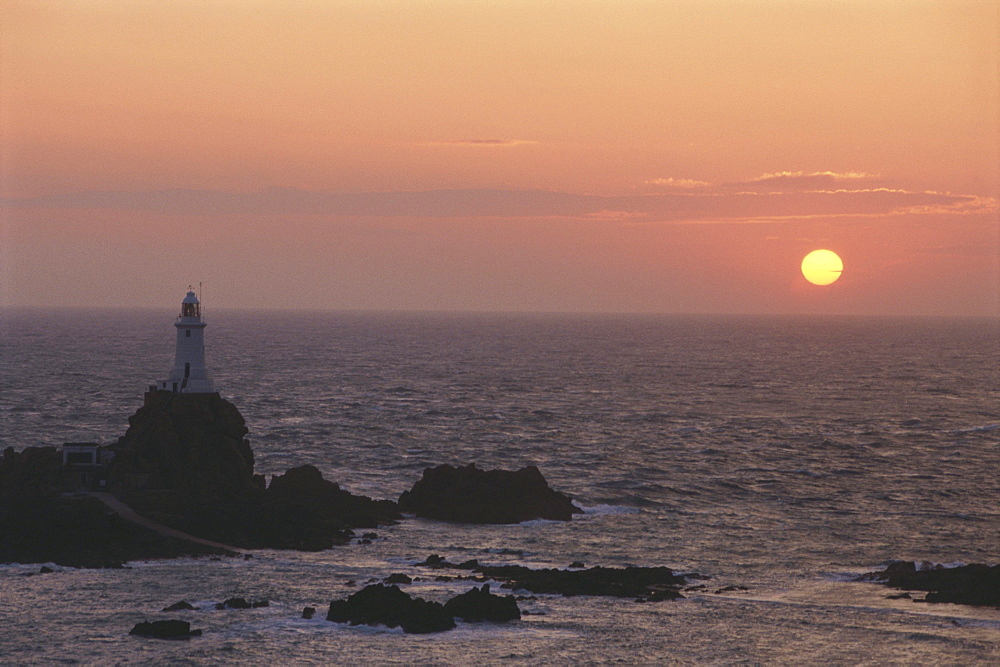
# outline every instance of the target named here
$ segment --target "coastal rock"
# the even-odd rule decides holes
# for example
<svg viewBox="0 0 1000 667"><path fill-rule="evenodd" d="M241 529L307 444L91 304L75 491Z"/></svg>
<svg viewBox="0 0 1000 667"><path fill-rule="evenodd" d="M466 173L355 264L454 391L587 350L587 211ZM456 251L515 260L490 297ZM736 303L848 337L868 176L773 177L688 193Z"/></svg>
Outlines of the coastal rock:
<svg viewBox="0 0 1000 667"><path fill-rule="evenodd" d="M301 618L306 619L312 619L315 614L316 610L314 607L304 607Z"/></svg>
<svg viewBox="0 0 1000 667"><path fill-rule="evenodd" d="M381 584L372 584L353 594L346 599L331 602L327 616L328 621L357 625L361 624L373 626L384 625L391 628L400 627L407 633L427 633L445 631L455 627L454 619L441 604L411 597L395 586L385 586Z"/></svg>
<svg viewBox="0 0 1000 667"><path fill-rule="evenodd" d="M864 575L858 579L864 581L874 581L898 589L927 591L925 598L917 601L932 603L950 603L1000 608L1000 565L973 564L956 567L946 567L923 564L919 567L914 561L896 561L888 565L884 570Z"/></svg>
<svg viewBox="0 0 1000 667"><path fill-rule="evenodd" d="M216 610L234 609L239 610L252 608L252 606L245 598L237 597L232 597L215 605Z"/></svg>
<svg viewBox="0 0 1000 667"><path fill-rule="evenodd" d="M264 510L263 480L254 475L254 457L246 437L248 430L238 408L216 394L176 394L165 391L150 391L145 394L144 404L129 420L129 428L112 448L116 453L108 471L108 489L145 517L202 538L245 547L267 546L258 520Z"/></svg>
<svg viewBox="0 0 1000 667"><path fill-rule="evenodd" d="M150 622L146 621L136 624L128 634L144 637L162 639L185 639L196 636L200 636L202 633L201 629L191 630L190 625L187 621L177 620L163 620Z"/></svg>
<svg viewBox="0 0 1000 667"><path fill-rule="evenodd" d="M533 593L560 594L565 596L588 595L641 598L645 601L657 601L683 599L680 589L692 575L677 575L669 567L627 567L623 568L595 567L583 570L563 570L551 568L533 569L518 565L484 566L475 561L453 564L435 555L416 565L440 569L444 568L469 569L486 578L504 582L504 588L528 590Z"/></svg>
<svg viewBox="0 0 1000 667"><path fill-rule="evenodd" d="M129 420L130 428L113 448L117 452L108 472L110 490L144 517L205 539L246 548L281 548L318 551L347 541L354 527L371 527L393 523L398 514L395 503L356 496L325 480L314 466L302 466L273 477L267 489L264 476L254 474L254 455L246 436L248 430L238 408L216 394L175 394L164 391L149 391L144 404Z"/></svg>
<svg viewBox="0 0 1000 667"><path fill-rule="evenodd" d="M521 613L514 597L510 595L502 596L491 594L489 584L485 584L480 588L474 588L447 601L443 606L446 612L467 622L480 622L485 621L502 622L521 619Z"/></svg>
<svg viewBox="0 0 1000 667"><path fill-rule="evenodd" d="M408 491L403 492L399 499L399 509L422 517L457 523L496 524L511 524L536 519L569 521L574 513L582 513L569 497L550 488L537 467L529 466L516 471L493 470L483 471L473 464L463 467L442 465L424 470L422 478Z"/></svg>
<svg viewBox="0 0 1000 667"><path fill-rule="evenodd" d="M318 469L309 464L288 470L284 475L273 475L265 496L265 521L273 538L272 546L305 550L319 550L329 548L335 543L345 543L352 534L351 528L372 527L394 523L400 516L395 503L388 501L376 501L366 497L354 495L340 488L338 484L324 479Z"/></svg>
<svg viewBox="0 0 1000 667"><path fill-rule="evenodd" d="M186 601L183 600L166 607L161 611L168 612L186 610L195 610L196 608L192 605Z"/></svg>
<svg viewBox="0 0 1000 667"><path fill-rule="evenodd" d="M223 553L223 550L161 535L121 519L96 498L84 496L63 496L60 487L62 473L60 452L54 447L29 447L19 452L7 447L0 459L0 563L54 563L61 566L94 568L121 567L124 561L154 558L171 558L187 555Z"/></svg>

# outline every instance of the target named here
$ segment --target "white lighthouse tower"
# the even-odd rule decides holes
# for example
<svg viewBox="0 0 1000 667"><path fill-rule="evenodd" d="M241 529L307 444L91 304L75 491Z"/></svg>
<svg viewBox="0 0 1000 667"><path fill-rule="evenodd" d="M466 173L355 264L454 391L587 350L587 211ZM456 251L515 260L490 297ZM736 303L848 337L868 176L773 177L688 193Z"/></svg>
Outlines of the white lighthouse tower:
<svg viewBox="0 0 1000 667"><path fill-rule="evenodd" d="M214 393L214 386L205 363L204 330L207 325L202 319L200 302L193 290L188 292L182 302L181 312L174 324L177 330L175 362L170 376L157 384L157 389L171 391L175 393Z"/></svg>

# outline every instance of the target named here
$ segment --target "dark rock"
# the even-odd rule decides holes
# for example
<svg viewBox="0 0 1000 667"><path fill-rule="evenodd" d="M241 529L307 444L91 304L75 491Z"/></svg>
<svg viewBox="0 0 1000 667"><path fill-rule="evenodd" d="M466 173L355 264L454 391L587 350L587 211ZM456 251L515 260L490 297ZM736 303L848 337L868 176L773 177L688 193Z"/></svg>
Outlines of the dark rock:
<svg viewBox="0 0 1000 667"><path fill-rule="evenodd" d="M250 603L246 599L239 597L232 597L223 602L217 603L215 607L217 610L232 609L248 609L252 608Z"/></svg>
<svg viewBox="0 0 1000 667"><path fill-rule="evenodd" d="M746 586L733 585L729 585L718 589L714 591L716 595L729 592L733 592L744 591L748 590ZM705 588L703 585L698 587L692 587L686 590L694 590L698 588Z"/></svg>
<svg viewBox="0 0 1000 667"><path fill-rule="evenodd" d="M534 519L570 520L574 513L582 513L567 496L551 489L537 467L531 466L515 471L492 470L484 471L471 464L464 467L445 465L425 469L422 478L408 491L403 492L399 499L399 509L422 517L458 523L497 524L512 524Z"/></svg>
<svg viewBox="0 0 1000 667"><path fill-rule="evenodd" d="M306 619L312 619L315 614L316 608L307 606L303 610L301 618Z"/></svg>
<svg viewBox="0 0 1000 667"><path fill-rule="evenodd" d="M373 540L378 538L378 537L377 533L371 532L367 532L362 534L362 539L369 540Z"/></svg>
<svg viewBox="0 0 1000 667"><path fill-rule="evenodd" d="M412 579L405 574L401 573L394 573L385 579L385 584L408 584L412 583Z"/></svg>
<svg viewBox="0 0 1000 667"><path fill-rule="evenodd" d="M334 542L345 543L353 534L351 528L392 524L400 517L396 504L390 501L376 501L363 496L355 496L342 489L335 483L324 479L318 469L309 464L288 470L284 475L273 476L266 494L266 521L280 543L276 545L306 550L328 549Z"/></svg>
<svg viewBox="0 0 1000 667"><path fill-rule="evenodd" d="M39 571L38 573L40 574L53 573L54 571L53 569L47 566L42 566Z"/></svg>
<svg viewBox="0 0 1000 667"><path fill-rule="evenodd" d="M166 607L161 611L166 612L185 610L195 610L196 608L192 605L186 601L183 600Z"/></svg>
<svg viewBox="0 0 1000 667"><path fill-rule="evenodd" d="M145 637L163 639L186 639L195 636L199 636L203 633L200 629L191 631L189 622L180 620L164 620L151 622L145 621L135 625L129 634Z"/></svg>
<svg viewBox="0 0 1000 667"><path fill-rule="evenodd" d="M370 625L384 625L391 628L400 627L407 633L427 633L448 630L455 627L454 618L445 611L441 604L411 597L395 586L384 586L380 584L372 584L344 599L331 602L326 620L333 622Z"/></svg>
<svg viewBox="0 0 1000 667"><path fill-rule="evenodd" d="M161 535L120 518L95 497L63 497L56 486L49 485L51 465L60 470L61 460L54 448L30 448L18 453L8 447L0 462L0 562L39 563L54 563L62 566L91 568L120 567L124 561L141 559L168 558L201 554L222 553L219 549Z"/></svg>
<svg viewBox="0 0 1000 667"><path fill-rule="evenodd" d="M436 554L432 554L424 561L415 565L436 568L443 568L454 567L440 556Z"/></svg>
<svg viewBox="0 0 1000 667"><path fill-rule="evenodd" d="M858 577L862 581L875 581L897 589L929 591L923 600L913 600L931 603L951 603L978 606L1000 607L1000 565L989 566L984 564L974 564L951 568L936 566L925 566L918 568L916 563L909 561L897 561L890 564L883 570Z"/></svg>
<svg viewBox="0 0 1000 667"><path fill-rule="evenodd" d="M399 516L395 503L355 496L324 479L311 465L296 469L273 479L268 489L262 476L254 474L254 456L246 436L248 428L236 407L216 394L178 394L153 390L145 395L144 405L129 420L129 428L117 443L108 447L115 455L107 470L108 489L137 512L154 521L211 541L248 547L318 550L349 541L352 527L373 527L394 522ZM50 562L78 567L120 567L125 560L228 553L222 549L162 535L123 520L94 497L70 498L60 496L63 473L60 451L53 447L16 450L5 449L0 463L0 562Z"/></svg>
<svg viewBox="0 0 1000 667"><path fill-rule="evenodd" d="M491 594L489 584L484 584L481 589L474 588L463 594L454 597L445 603L444 608L446 612L467 622L477 622L486 621L503 622L520 619L521 615L517 603L512 595L502 596Z"/></svg>
<svg viewBox="0 0 1000 667"><path fill-rule="evenodd" d="M237 546L318 550L349 542L352 527L373 527L393 522L399 515L394 502L355 496L324 479L314 466L303 466L274 477L266 489L264 477L254 474L254 456L246 436L246 424L236 407L216 394L176 394L160 391L147 392L144 406L129 420L130 428L113 448L118 452L109 470L109 488L143 516L200 537Z"/></svg>
<svg viewBox="0 0 1000 667"><path fill-rule="evenodd" d="M669 588L665 588L658 590L653 590L645 600L649 602L670 601L686 598L677 589Z"/></svg>
<svg viewBox="0 0 1000 667"><path fill-rule="evenodd" d="M258 608L265 608L269 607L269 600L263 599L252 602L251 607L255 609Z"/></svg>
<svg viewBox="0 0 1000 667"><path fill-rule="evenodd" d="M685 584L687 578L696 575L676 575L669 567L634 567L618 568L594 567L584 570L534 569L516 565L496 566L482 566L477 564L473 569L483 577L479 580L491 579L506 582L503 587L526 590L534 593L561 594L566 596L581 595L596 595L620 597L640 597L658 600L681 599L679 588ZM461 567L434 555L419 564L437 569Z"/></svg>
<svg viewBox="0 0 1000 667"><path fill-rule="evenodd" d="M574 569L581 569L585 567L584 563L580 561L575 561L569 565L569 568Z"/></svg>
<svg viewBox="0 0 1000 667"><path fill-rule="evenodd" d="M129 420L129 429L112 448L117 452L108 470L108 488L143 516L200 537L239 546L268 546L261 533L260 522L264 507L264 492L254 480L254 456L246 437L248 430L238 408L216 394L176 394L164 391L150 391L145 394L144 405Z"/></svg>

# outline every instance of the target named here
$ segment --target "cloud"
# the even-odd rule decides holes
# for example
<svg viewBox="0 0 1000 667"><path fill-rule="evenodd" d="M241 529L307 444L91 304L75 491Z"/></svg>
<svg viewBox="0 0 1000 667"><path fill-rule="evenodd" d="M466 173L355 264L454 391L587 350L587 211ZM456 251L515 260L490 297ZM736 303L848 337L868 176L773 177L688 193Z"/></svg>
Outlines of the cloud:
<svg viewBox="0 0 1000 667"><path fill-rule="evenodd" d="M753 222L842 217L984 213L1000 210L995 199L970 195L882 188L758 192L717 190L671 191L648 194L596 195L534 190L436 190L405 192L335 193L280 188L244 193L182 189L146 191L107 191L0 200L0 207L11 209L42 208L74 208L136 210L177 215L308 215L334 217L497 218L551 217L616 220L640 218L648 222Z"/></svg>
<svg viewBox="0 0 1000 667"><path fill-rule="evenodd" d="M758 189L761 185L772 191L795 191L819 189L833 189L870 186L885 184L881 176L862 172L838 172L828 171L818 172L782 171L762 175L748 180L725 184L723 188L751 188Z"/></svg>
<svg viewBox="0 0 1000 667"><path fill-rule="evenodd" d="M648 213L643 211L608 210L604 209L596 211L586 214L588 218L615 220L627 220L647 217Z"/></svg>
<svg viewBox="0 0 1000 667"><path fill-rule="evenodd" d="M685 189L692 189L708 187L712 184L705 181L690 179L680 179L670 177L666 178L659 178L647 180L643 184L670 188Z"/></svg>

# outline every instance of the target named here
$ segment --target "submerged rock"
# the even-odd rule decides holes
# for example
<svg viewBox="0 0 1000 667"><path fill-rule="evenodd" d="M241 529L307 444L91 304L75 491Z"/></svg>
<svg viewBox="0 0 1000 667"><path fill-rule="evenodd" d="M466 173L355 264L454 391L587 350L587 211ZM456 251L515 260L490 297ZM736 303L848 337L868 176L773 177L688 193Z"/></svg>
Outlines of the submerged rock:
<svg viewBox="0 0 1000 667"><path fill-rule="evenodd" d="M231 597L223 602L217 603L215 606L216 610L235 609L239 610L246 609L251 609L252 605L245 598L239 597Z"/></svg>
<svg viewBox="0 0 1000 667"><path fill-rule="evenodd" d="M529 466L516 471L491 470L485 471L471 464L464 467L445 465L425 469L422 478L408 491L403 492L399 499L399 509L423 517L457 523L498 524L511 524L536 519L569 521L573 514L582 512L569 497L551 489L537 467Z"/></svg>
<svg viewBox="0 0 1000 667"><path fill-rule="evenodd" d="M195 610L196 608L192 605L186 601L183 600L166 607L161 611L166 612L185 610Z"/></svg>
<svg viewBox="0 0 1000 667"><path fill-rule="evenodd" d="M471 570L486 578L504 582L504 588L521 589L534 593L559 594L566 596L588 595L641 598L645 601L658 601L680 599L684 598L679 589L686 584L686 579L700 575L677 575L668 567L627 567L623 568L593 567L583 570L564 570L551 568L533 569L518 565L484 566L473 560L453 565L435 554L417 565L437 569L450 568Z"/></svg>
<svg viewBox="0 0 1000 667"><path fill-rule="evenodd" d="M445 611L443 605L418 598L413 598L395 586L385 586L381 584L372 584L353 594L346 599L331 602L327 616L328 621L357 625L361 624L373 626L384 625L391 628L400 627L407 633L427 633L445 631L455 627L454 618Z"/></svg>
<svg viewBox="0 0 1000 667"><path fill-rule="evenodd" d="M1000 608L1000 565L973 564L956 567L930 566L920 567L913 561L898 561L889 564L884 570L864 575L858 579L862 581L873 581L898 589L927 591L925 598L917 601L933 603L951 603L978 606L987 606Z"/></svg>
<svg viewBox="0 0 1000 667"><path fill-rule="evenodd" d="M203 634L201 629L191 630L190 625L187 621L177 620L163 620L151 622L146 621L136 624L128 634L144 637L162 639L185 639L196 636Z"/></svg>

